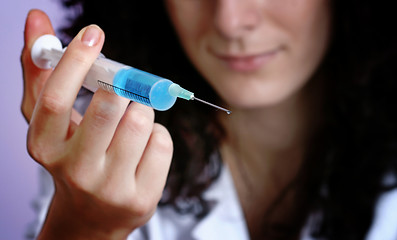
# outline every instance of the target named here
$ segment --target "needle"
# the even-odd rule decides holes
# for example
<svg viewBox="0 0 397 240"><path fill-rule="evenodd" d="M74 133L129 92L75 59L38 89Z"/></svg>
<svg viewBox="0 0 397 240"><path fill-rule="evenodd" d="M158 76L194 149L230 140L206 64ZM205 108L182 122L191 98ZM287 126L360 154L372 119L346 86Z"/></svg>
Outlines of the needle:
<svg viewBox="0 0 397 240"><path fill-rule="evenodd" d="M228 114L229 114L233 113L229 110L216 105L205 101L198 98L194 96L192 96L191 100L196 100L203 103L211 106L220 110L224 111Z"/></svg>

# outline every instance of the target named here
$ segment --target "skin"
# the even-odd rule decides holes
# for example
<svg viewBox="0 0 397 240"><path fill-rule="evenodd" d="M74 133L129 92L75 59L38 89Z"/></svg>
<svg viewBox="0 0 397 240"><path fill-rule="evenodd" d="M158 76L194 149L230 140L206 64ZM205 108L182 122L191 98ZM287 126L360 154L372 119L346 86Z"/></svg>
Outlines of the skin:
<svg viewBox="0 0 397 240"><path fill-rule="evenodd" d="M327 47L329 24L328 2L324 0L319 1L311 0L285 0L281 1L263 0L227 0L207 1L203 0L195 1L167 0L168 10L183 47L198 70L217 91L226 102L235 108L261 108L275 105L288 99L305 85L322 58ZM255 62L264 62L252 70L247 65L255 65ZM246 58L257 56L250 61Z"/></svg>
<svg viewBox="0 0 397 240"><path fill-rule="evenodd" d="M281 1L261 0L166 0L167 7L182 44L193 63L234 112L229 117L224 114L219 116L228 134L221 147L222 158L231 171L252 239L259 238L264 214L281 189L287 185L296 174L305 153L306 142L313 124L319 98L319 84L309 84L309 80L325 54L328 36L329 15L326 0L285 0ZM21 109L29 125L27 144L30 155L50 172L54 179L56 190L47 218L39 238L74 239L122 239L135 229L148 221L155 210L164 186L172 154L172 141L166 129L158 124L153 123L153 109L134 103L128 106L128 101L100 90L96 92L84 117L78 114L72 106L85 74L100 51L104 40L104 33L94 25L83 29L70 44L64 57L54 71L44 71L35 67L30 59L30 50L35 39L44 34L54 32L46 14L36 10L30 12L27 18L25 30L25 45L21 58L24 74L24 95ZM287 202L285 208L287 213L291 203Z"/></svg>
<svg viewBox="0 0 397 240"><path fill-rule="evenodd" d="M21 58L24 80L24 93L21 110L29 124L27 143L28 150L31 156L51 173L54 179L56 191L45 223L38 239L125 239L130 232L147 222L155 210L162 193L169 168L173 149L169 133L163 126L154 123L154 113L151 108L135 103L128 106L129 101L103 91L97 91L83 118L72 107L85 75L100 51L104 41L104 32L98 27L93 25L83 29L70 44L62 59L54 70L43 71L34 66L30 57L30 50L36 38L44 34L54 34L53 29L47 16L42 11L34 10L28 14L25 29L25 44Z"/></svg>
<svg viewBox="0 0 397 240"><path fill-rule="evenodd" d="M330 28L330 14L327 0L240 0L194 1L166 0L168 11L182 45L194 65L218 93L232 111L232 115L218 114L228 135L221 145L222 158L231 171L252 239L261 239L264 217L269 207L280 193L295 177L304 158L308 140L320 121L317 115L321 115L321 80L310 81L327 50ZM281 205L285 212L280 212L276 221L285 221L293 210L293 196Z"/></svg>

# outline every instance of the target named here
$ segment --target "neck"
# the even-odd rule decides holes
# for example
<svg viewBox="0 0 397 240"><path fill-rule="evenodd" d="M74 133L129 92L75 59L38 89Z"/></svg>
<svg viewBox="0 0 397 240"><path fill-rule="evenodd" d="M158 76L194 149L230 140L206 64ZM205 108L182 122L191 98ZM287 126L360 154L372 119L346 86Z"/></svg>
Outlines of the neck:
<svg viewBox="0 0 397 240"><path fill-rule="evenodd" d="M223 148L229 149L228 151L248 164L260 164L266 166L266 169L273 168L278 166L282 166L285 172L285 163L290 162L298 156L303 154L308 141L312 134L318 121L319 111L319 96L318 91L314 91L313 86L307 86L305 89L279 104L274 106L266 107L259 109L232 109L232 115L220 114L221 123L224 127L226 131L226 138L223 143ZM254 170L258 170L257 165Z"/></svg>
<svg viewBox="0 0 397 240"><path fill-rule="evenodd" d="M278 106L261 109L239 110L233 109L233 113L228 116L224 115L221 121L226 130L227 137L223 143L221 150L224 159L228 165L244 171L249 175L247 181L253 181L258 188L257 182L264 182L264 176L268 182L272 181L272 186L277 188L284 184L299 167L304 153L304 149L308 133L309 124L306 107L301 99L290 99Z"/></svg>
<svg viewBox="0 0 397 240"><path fill-rule="evenodd" d="M234 180L238 195L248 222L249 227L255 228L260 226L250 226L250 221L260 223L266 211L280 194L283 189L295 179L304 158L308 142L316 125L320 121L314 116L318 116L319 102L318 91L314 91L312 86L308 86L299 93L277 105L260 109L234 109L231 115L223 114L220 118L226 132L226 137L221 147L222 157L226 165L228 165Z"/></svg>

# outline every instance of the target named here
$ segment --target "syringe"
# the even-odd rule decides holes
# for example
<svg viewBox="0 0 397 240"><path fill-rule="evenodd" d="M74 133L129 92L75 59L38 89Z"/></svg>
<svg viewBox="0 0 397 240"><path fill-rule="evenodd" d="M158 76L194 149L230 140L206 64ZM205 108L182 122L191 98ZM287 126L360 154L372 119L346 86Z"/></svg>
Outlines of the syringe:
<svg viewBox="0 0 397 240"><path fill-rule="evenodd" d="M175 104L177 97L189 100L197 100L230 114L231 111L195 97L193 92L187 90L167 79L143 71L100 56L95 61L88 72L84 81L83 86L89 90L94 92L99 88L103 89L129 99L149 106L157 110L164 111L169 109ZM32 60L37 67L44 69L50 69L55 67L63 56L63 50L61 42L56 36L50 35L43 35L36 40L31 51Z"/></svg>

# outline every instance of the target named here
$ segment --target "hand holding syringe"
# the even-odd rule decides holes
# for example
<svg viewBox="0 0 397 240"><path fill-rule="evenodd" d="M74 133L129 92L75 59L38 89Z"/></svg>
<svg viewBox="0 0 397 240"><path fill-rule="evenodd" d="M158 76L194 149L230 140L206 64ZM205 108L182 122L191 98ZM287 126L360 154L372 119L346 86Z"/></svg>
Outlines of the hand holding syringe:
<svg viewBox="0 0 397 240"><path fill-rule="evenodd" d="M193 93L183 88L169 80L125 65L103 57L99 57L93 64L89 71L83 84L84 87L92 91L96 91L99 87L136 102L144 104L161 111L167 110L173 106L176 101L177 97L189 100L197 100L204 103L226 112L230 115L231 111L199 99L195 97ZM36 66L43 69L47 69L54 68L63 56L62 44L58 38L52 35L44 35L35 41L31 53L32 59Z"/></svg>
<svg viewBox="0 0 397 240"><path fill-rule="evenodd" d="M32 46L42 34L53 32L49 19L42 11L32 10L28 16L24 33L25 43L21 58L24 81L24 91L21 109L29 125L26 143L30 156L50 173L54 181L55 190L39 238L58 238L83 239L88 237L124 239L133 231L147 222L154 213L163 192L172 159L174 144L169 132L163 125L154 122L154 112L150 107L134 103L128 104L128 100L99 90L93 97L83 116L72 107L78 91L84 81L86 86L90 76L109 74L110 70L97 73L96 65L101 58L96 59L105 40L104 32L93 24L81 30L71 42L65 52L59 52L61 46L55 48L44 44L44 50L40 47L38 57L33 54L36 64L43 64L41 68L55 68L45 72L37 68L32 61ZM108 65L116 69L112 75L125 68L113 62ZM53 48L58 50L60 56L56 57L50 54ZM101 86L95 83L93 90Z"/></svg>

